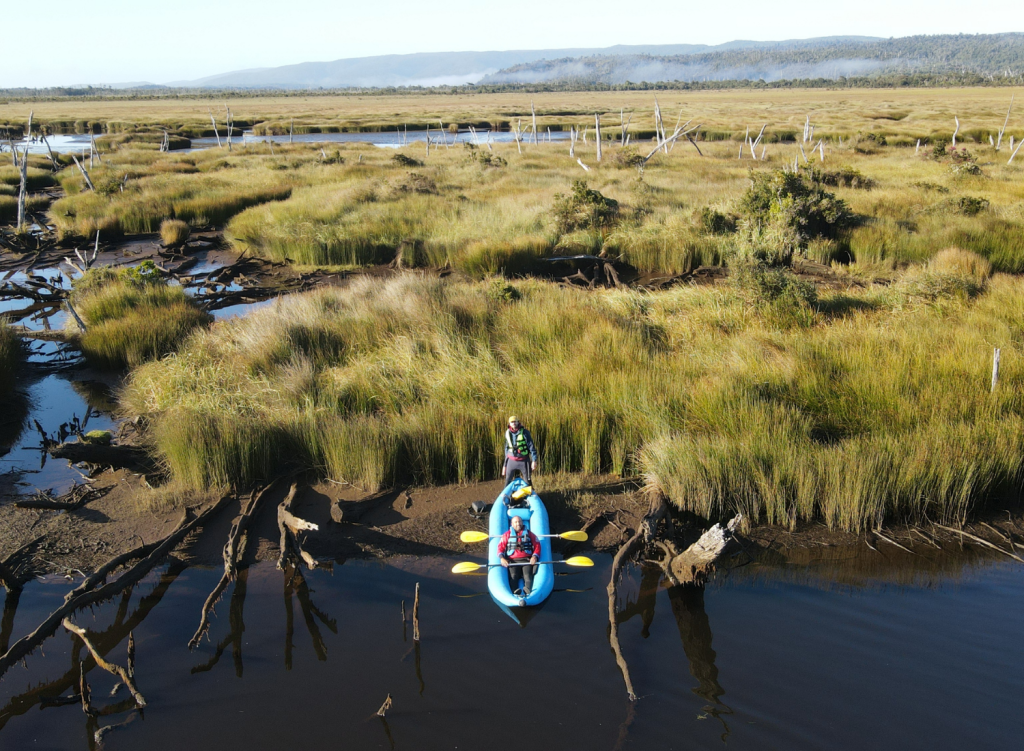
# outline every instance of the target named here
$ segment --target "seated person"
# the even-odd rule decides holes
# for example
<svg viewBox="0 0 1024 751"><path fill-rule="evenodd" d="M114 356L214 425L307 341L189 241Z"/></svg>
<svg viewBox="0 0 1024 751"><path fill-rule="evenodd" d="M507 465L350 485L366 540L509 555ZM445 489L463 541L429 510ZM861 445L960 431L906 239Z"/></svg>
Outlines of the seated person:
<svg viewBox="0 0 1024 751"><path fill-rule="evenodd" d="M497 550L502 567L507 567L511 591L516 594L518 581L522 578L524 596L531 594L534 577L537 571L538 558L541 548L539 538L526 528L521 517L513 516L510 521L510 528L500 538ZM509 564L527 564L511 566Z"/></svg>

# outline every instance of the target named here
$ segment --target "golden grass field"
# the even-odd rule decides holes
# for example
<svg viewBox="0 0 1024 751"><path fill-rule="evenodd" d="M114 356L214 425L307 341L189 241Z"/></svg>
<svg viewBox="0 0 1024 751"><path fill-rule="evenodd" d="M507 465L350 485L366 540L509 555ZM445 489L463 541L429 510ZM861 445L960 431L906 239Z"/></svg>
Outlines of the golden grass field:
<svg viewBox="0 0 1024 751"><path fill-rule="evenodd" d="M358 95L305 97L301 96L188 100L184 98L137 100L31 102L11 100L0 104L0 123L24 123L30 110L34 110L36 122L81 122L185 125L208 130L211 109L223 128L224 107L228 105L237 121L252 123L270 122L333 126L349 129L391 127L413 124L506 122L529 118L531 99L537 108L539 129L591 123L595 112L602 113L607 127L617 123L620 110L633 114L633 129L653 130L653 103L656 94L671 128L679 112L710 130L741 131L768 123L770 130L801 130L808 115L819 130L831 133L881 132L918 137L953 131L955 114L965 129L998 130L1003 124L1011 91L999 88L948 89L734 90L714 92L648 91L515 94L412 94L385 96ZM1024 119L1017 117L1014 131L1018 139L1024 134Z"/></svg>
<svg viewBox="0 0 1024 751"><path fill-rule="evenodd" d="M628 147L605 140L600 164L592 136L569 158L567 142L383 149L368 145L254 144L182 154L125 137L92 168L93 192L72 168L56 174L67 195L50 206L50 219L66 238L128 234L215 226L239 250L301 266L353 270L399 260L407 270L388 280L358 277L347 287L296 295L246 317L208 326L175 295L147 291L147 317L168 320L158 343L129 343L138 291L114 285L94 302L116 312L109 341L90 344L100 356L133 365L121 402L126 414L148 416L152 448L176 481L195 488L254 483L295 467L372 489L403 482L444 483L496 476L504 414L523 414L540 444L543 471L638 474L678 506L711 518L742 511L750 520L786 524L818 518L831 527L860 530L893 520L962 519L978 507L1018 491L1024 469L1024 407L1020 387L1024 334L1024 156L1008 166L1010 136L1021 139L1023 116L1012 117L1000 152L987 142L1002 124L1010 92L996 89L959 90L658 92L670 133L679 109L705 126L697 147L683 140L638 171L634 162L650 152L654 95L648 92L534 95L540 127L593 124L585 113L603 109L606 139L617 127L619 106L636 110L629 130L643 141ZM292 118L311 127L370 128L441 118L446 124L511 120L529 111L529 96L274 97L230 102L236 117L276 128ZM648 278L683 276L699 266L727 266L730 280L707 287L681 283L666 289L568 289L536 277L551 256L595 254ZM37 103L36 118L202 125L209 102ZM768 122L771 136L756 162L742 145L743 134ZM790 256L819 264L818 288L789 270ZM992 347L1002 347L1003 376L996 393L988 393ZM798 143L808 114L825 151ZM957 151L938 145L953 134L953 114L962 122Z"/></svg>

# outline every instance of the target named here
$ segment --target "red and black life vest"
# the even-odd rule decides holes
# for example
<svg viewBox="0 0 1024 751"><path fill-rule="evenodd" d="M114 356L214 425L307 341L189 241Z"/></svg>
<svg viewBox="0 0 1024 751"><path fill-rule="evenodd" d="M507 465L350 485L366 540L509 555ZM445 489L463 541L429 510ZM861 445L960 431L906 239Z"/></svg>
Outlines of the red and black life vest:
<svg viewBox="0 0 1024 751"><path fill-rule="evenodd" d="M515 552L520 552L525 553L525 557L531 557L534 553L534 548L533 537L525 526L517 536L516 530L510 528L506 544L505 555L511 558Z"/></svg>

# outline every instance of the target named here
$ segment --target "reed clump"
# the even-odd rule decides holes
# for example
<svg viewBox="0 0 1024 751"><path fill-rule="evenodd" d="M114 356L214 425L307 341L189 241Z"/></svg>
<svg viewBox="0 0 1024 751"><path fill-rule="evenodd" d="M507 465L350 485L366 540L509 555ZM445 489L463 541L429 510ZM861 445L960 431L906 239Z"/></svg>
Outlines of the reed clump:
<svg viewBox="0 0 1024 751"><path fill-rule="evenodd" d="M84 355L92 362L102 367L116 368L135 367L170 353L195 330L209 324L213 317L199 309L180 287L171 287L164 282L152 262L143 262L150 264L117 272L101 269L92 270L75 283L72 304L86 324L87 330L79 336L79 344ZM74 330L75 323L69 320L68 328Z"/></svg>
<svg viewBox="0 0 1024 751"><path fill-rule="evenodd" d="M0 317L0 403L6 403L9 397L14 392L16 373L24 354L20 339L15 335L4 318Z"/></svg>
<svg viewBox="0 0 1024 751"><path fill-rule="evenodd" d="M911 303L900 286L813 294L780 269L761 270L757 280L711 288L676 288L646 295L621 290L590 294L536 282L457 282L406 274L389 280L357 279L348 287L296 295L246 317L198 332L173 356L135 369L124 392L124 409L151 418L154 448L177 480L195 487L251 483L297 466L372 489L408 481L436 483L493 478L498 471L504 415L511 410L523 416L538 443L544 471L639 474L678 506L710 518L742 511L750 520L790 525L801 519L822 519L829 527L857 530L890 520L956 519L1020 481L1024 449L1024 401L1015 385L1024 372L1013 351L1024 316L1024 282L1003 276L993 277L972 297L952 293L940 302ZM991 342L1004 346L1000 389L988 393Z"/></svg>
<svg viewBox="0 0 1024 751"><path fill-rule="evenodd" d="M189 238L191 229L187 222L175 219L165 219L160 226L160 233L161 239L164 245L171 248L180 246L186 243Z"/></svg>

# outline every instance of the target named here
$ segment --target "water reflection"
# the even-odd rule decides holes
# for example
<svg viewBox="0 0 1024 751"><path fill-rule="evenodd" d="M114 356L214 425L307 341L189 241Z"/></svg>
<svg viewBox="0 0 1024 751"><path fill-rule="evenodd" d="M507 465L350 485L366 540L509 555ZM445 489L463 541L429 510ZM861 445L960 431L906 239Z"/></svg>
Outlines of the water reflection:
<svg viewBox="0 0 1024 751"><path fill-rule="evenodd" d="M172 584L187 567L182 561L173 560L152 591L140 599L134 611L129 616L128 605L135 587L128 589L124 592L113 623L103 631L90 632L90 639L99 654L105 657L115 648L125 641L132 632L138 628L163 598ZM80 670L91 671L97 664L87 652L82 660L83 646L81 640L73 637L71 641L70 669L57 679L44 683L10 699L0 711L0 732L13 717L24 714L34 706L59 706L64 704L58 699L70 690L76 690L79 683ZM10 639L6 626L8 618L13 622L19 599L8 593L4 611L5 636ZM89 733L90 741L96 728L92 727ZM128 700L130 707L136 706L134 700Z"/></svg>
<svg viewBox="0 0 1024 751"><path fill-rule="evenodd" d="M213 656L206 662L191 669L192 674L210 671L216 666L227 647L231 644L236 677L243 678L242 637L245 630L244 619L244 606L249 572L248 568L243 568L238 571L235 580L229 608L229 632L217 646Z"/></svg>
<svg viewBox="0 0 1024 751"><path fill-rule="evenodd" d="M691 690L709 703L702 708L706 714L720 720L724 729L721 739L725 741L730 732L722 714L732 714L732 710L719 699L726 693L718 681L719 672L716 663L716 653L712 646L713 635L704 605L705 588L684 586L669 588L668 593L674 618L677 625L684 652L689 662L691 674L699 684Z"/></svg>

